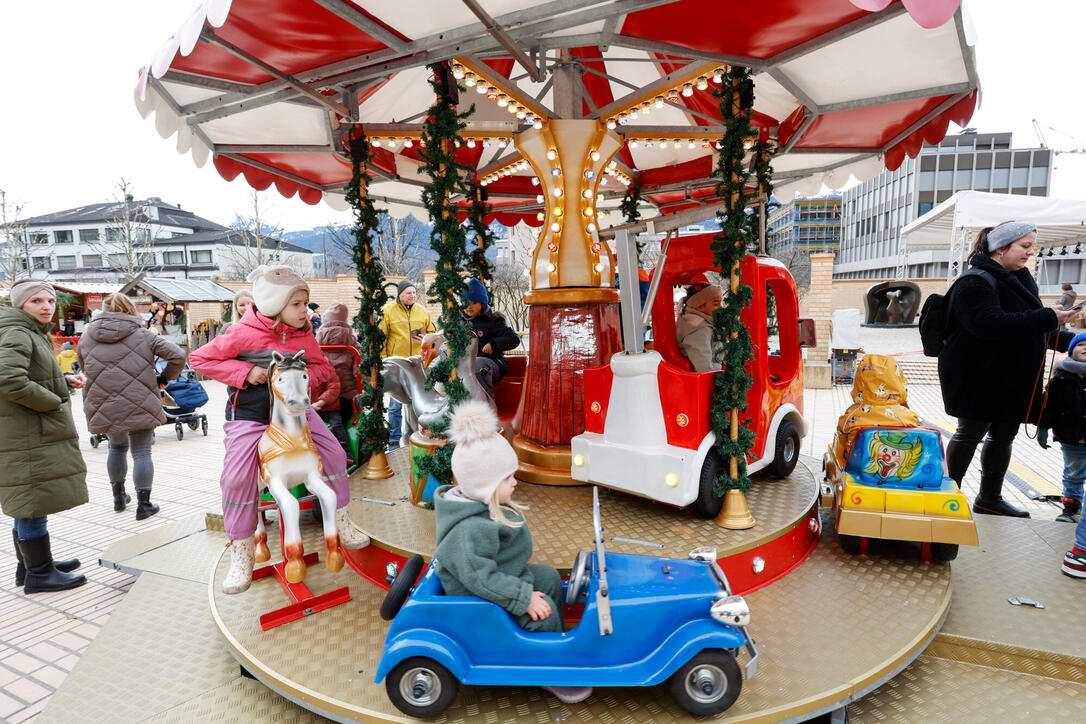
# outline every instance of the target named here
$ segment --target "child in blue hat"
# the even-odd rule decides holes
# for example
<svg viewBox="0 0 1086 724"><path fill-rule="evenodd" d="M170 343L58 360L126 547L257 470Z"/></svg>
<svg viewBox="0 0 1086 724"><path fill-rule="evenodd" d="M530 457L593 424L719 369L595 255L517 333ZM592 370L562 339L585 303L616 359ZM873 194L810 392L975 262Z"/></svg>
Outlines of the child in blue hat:
<svg viewBox="0 0 1086 724"><path fill-rule="evenodd" d="M1055 520L1067 522L1077 522L1074 547L1065 554L1061 570L1071 577L1086 579L1086 518L1081 517L1086 466L1086 331L1076 335L1070 343L1066 358L1057 364L1059 370L1049 383L1046 403L1038 435L1038 442L1044 448L1048 448L1048 429L1061 445L1064 462L1063 485L1063 511Z"/></svg>
<svg viewBox="0 0 1086 724"><path fill-rule="evenodd" d="M503 378L507 370L507 365L504 353L520 345L520 338L508 325L502 315L491 308L489 295L484 284L478 278L470 278L467 283L467 288L463 296L462 316L471 326L473 334L478 338L478 349L475 366L477 379L493 400L493 386Z"/></svg>

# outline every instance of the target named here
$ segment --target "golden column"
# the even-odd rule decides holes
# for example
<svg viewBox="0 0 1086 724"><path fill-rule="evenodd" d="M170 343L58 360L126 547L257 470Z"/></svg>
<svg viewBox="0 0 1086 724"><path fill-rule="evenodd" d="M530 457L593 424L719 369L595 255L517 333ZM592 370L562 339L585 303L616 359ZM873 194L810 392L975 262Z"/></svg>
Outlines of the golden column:
<svg viewBox="0 0 1086 724"><path fill-rule="evenodd" d="M524 297L530 308L530 351L519 415L520 427L513 443L521 462L517 477L528 482L561 485L574 484L570 477L570 439L584 430L583 392L580 371L607 363L612 355L622 350L618 304L619 294L615 286L615 258L609 246L593 237L597 227L596 204L600 179L607 164L623 143L619 137L597 120L549 120L539 129L530 129L516 135L516 147L536 171L546 211L530 269L531 289Z"/></svg>

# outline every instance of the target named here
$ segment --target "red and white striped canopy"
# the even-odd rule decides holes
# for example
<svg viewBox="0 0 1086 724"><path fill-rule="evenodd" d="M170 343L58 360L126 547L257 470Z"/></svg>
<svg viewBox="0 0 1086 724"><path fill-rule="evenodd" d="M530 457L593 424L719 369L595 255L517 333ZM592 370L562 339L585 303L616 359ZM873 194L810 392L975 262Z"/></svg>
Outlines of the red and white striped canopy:
<svg viewBox="0 0 1086 724"><path fill-rule="evenodd" d="M713 136L722 133L711 71L728 63L749 66L755 74L754 125L780 145L773 164L778 198L844 184L851 174L863 180L918 153L922 143L942 140L951 121L964 126L975 108L979 91L969 27L956 0L551 0L206 0L140 73L135 95L140 114L153 115L158 132L201 165L211 156L219 173L229 181L241 173L255 189L274 185L285 196L344 209L343 189L351 174L340 150L345 129L359 122L381 145L374 162L371 194L393 214L420 213L417 135L432 97L426 64L450 59L475 76L484 93L464 88L460 107L477 106L458 156L485 177L497 221L535 223L538 206L530 168L519 168L511 138L535 117L610 118L627 143L619 153L620 176L637 176L647 200L665 213L712 200ZM563 93L555 97L555 68L575 70L563 75ZM487 96L505 97L510 105L501 107ZM507 111L520 105L525 119ZM613 198L624 189L612 180Z"/></svg>

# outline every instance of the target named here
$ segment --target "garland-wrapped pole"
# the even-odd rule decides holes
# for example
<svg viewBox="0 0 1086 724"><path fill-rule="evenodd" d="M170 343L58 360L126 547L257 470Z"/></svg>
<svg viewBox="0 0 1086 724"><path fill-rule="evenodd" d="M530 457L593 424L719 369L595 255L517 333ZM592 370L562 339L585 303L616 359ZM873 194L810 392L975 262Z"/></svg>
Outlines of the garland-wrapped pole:
<svg viewBox="0 0 1086 724"><path fill-rule="evenodd" d="M635 223L640 219L641 215L639 205L642 199L642 185L638 178L635 177L621 200L619 208L627 223ZM645 242L635 242L635 246L637 255L637 267L641 268L641 253Z"/></svg>
<svg viewBox="0 0 1086 724"><path fill-rule="evenodd" d="M486 257L486 252L494 245L494 235L485 220L491 209L485 199L485 188L480 185L476 177L472 176L470 189L472 202L469 217L469 222L475 234L476 247L469 256L466 267L470 276L475 277L488 286L493 277L493 266Z"/></svg>
<svg viewBox="0 0 1086 724"><path fill-rule="evenodd" d="M752 358L750 336L740 317L752 299L752 289L740 279L740 265L754 241L753 223L746 211L749 197L745 188L749 173L744 167L745 145L751 137L750 110L753 100L753 82L751 72L744 67L731 67L725 73L721 87L714 93L720 100L720 111L726 127L720 143L718 164L713 174L717 177L717 194L725 199L716 217L722 232L714 237L711 247L717 267L729 276L729 290L720 309L715 310L713 316L713 345L715 351L723 349L726 363L723 371L715 376L711 408L711 426L717 439L716 447L727 468L721 472L716 494L725 496L725 504L715 522L730 528L749 528L755 523L746 506L744 494L750 484L746 463L746 453L752 447L754 435L746 423L740 424L740 412L746 405L746 396L750 386L747 364Z"/></svg>
<svg viewBox="0 0 1086 724"><path fill-rule="evenodd" d="M354 239L352 255L357 272L360 309L353 321L360 334L361 357L359 372L363 382L359 402L360 409L359 454L367 453L369 457L363 475L366 479L384 479L393 475L385 454L389 437L383 401L383 381L380 373L385 336L376 321L377 315L388 299L383 283L382 273L373 253L373 237L379 227L379 217L368 194L367 164L372 154L372 149L363 131L359 130L356 135L352 134L348 142L348 151L352 166L352 179L346 194L346 199L354 214L355 222L352 232Z"/></svg>
<svg viewBox="0 0 1086 724"><path fill-rule="evenodd" d="M448 357L431 365L427 374L427 388L443 383L451 411L468 393L462 381L455 374L457 365L466 353L471 338L460 312L461 299L467 287L460 273L467 261L465 228L458 221L457 210L450 199L454 193L462 193L471 198L471 190L461 178L472 170L456 161L454 151L461 143L459 133L465 126L464 120L474 112L474 105L462 115L456 112L452 77L447 65L442 63L428 66L432 74L430 83L436 97L425 122L420 153L425 163L422 169L432 179L422 192L422 200L432 220L431 247L438 255L435 280L428 291L428 299L441 305L441 325L448 347ZM451 447L446 445L434 450L433 454L418 458L417 465L422 480L431 474L441 485L452 482ZM428 429L432 436L444 440L449 418L447 413L445 418Z"/></svg>

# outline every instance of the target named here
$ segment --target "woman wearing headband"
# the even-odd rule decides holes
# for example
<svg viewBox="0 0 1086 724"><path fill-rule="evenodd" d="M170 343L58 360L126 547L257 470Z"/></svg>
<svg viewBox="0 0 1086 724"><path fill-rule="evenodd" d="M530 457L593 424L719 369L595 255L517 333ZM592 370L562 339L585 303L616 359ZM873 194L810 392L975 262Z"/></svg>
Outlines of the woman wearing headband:
<svg viewBox="0 0 1086 724"><path fill-rule="evenodd" d="M1027 517L1030 513L1001 498L1003 479L1010 461L1013 441L1022 422L1036 423L1041 414L1046 349L1066 350L1073 335L1059 329L1075 312L1058 307L1045 308L1038 295L1038 287L1027 265L1036 250L1036 226L1028 222L1010 221L980 231L970 257L971 270L956 282L949 293L948 338L938 361L940 383L946 412L958 418L958 427L947 446L946 456L948 473L960 485L982 437L980 491L973 504L974 513Z"/></svg>
<svg viewBox="0 0 1086 724"><path fill-rule="evenodd" d="M691 285L687 289L687 295L676 321L676 340L682 353L690 362L696 372L707 372L721 369L723 359L718 355L714 355L712 348L712 312L721 306L722 298L721 287L703 282Z"/></svg>

